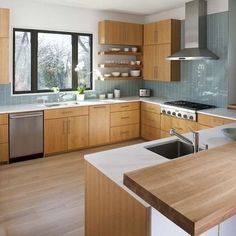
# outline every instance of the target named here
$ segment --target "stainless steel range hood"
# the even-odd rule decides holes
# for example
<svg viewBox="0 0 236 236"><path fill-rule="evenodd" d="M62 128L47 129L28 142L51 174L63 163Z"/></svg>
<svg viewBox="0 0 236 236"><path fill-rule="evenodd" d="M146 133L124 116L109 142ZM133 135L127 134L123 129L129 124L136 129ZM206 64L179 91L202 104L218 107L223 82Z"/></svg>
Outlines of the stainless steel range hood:
<svg viewBox="0 0 236 236"><path fill-rule="evenodd" d="M195 1L187 2L186 5L185 28L185 49L173 54L165 59L169 60L212 60L219 59L219 57L209 50L207 48L207 2L204 0L193 0Z"/></svg>

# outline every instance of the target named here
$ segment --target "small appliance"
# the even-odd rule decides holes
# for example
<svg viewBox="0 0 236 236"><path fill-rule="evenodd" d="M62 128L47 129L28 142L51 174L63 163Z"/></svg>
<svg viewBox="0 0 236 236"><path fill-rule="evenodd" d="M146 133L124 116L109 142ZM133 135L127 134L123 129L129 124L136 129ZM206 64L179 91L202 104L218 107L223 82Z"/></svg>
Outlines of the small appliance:
<svg viewBox="0 0 236 236"><path fill-rule="evenodd" d="M139 90L139 96L142 97L150 97L151 95L151 90L150 89L142 88L140 89Z"/></svg>

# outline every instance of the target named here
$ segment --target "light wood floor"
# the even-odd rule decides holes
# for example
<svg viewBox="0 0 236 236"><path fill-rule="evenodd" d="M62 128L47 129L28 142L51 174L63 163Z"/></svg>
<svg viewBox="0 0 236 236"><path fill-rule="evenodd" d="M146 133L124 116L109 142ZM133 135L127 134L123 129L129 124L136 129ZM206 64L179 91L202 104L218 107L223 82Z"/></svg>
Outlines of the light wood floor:
<svg viewBox="0 0 236 236"><path fill-rule="evenodd" d="M14 164L0 167L0 236L62 236L84 236L84 155L90 153L106 150L113 148L143 142L141 140L119 144L59 155L51 157L24 162Z"/></svg>

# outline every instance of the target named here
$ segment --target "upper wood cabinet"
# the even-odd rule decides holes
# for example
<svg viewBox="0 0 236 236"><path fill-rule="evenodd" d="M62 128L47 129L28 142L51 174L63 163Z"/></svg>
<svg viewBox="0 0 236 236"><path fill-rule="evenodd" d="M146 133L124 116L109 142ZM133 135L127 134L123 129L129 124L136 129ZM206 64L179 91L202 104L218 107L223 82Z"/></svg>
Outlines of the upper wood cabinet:
<svg viewBox="0 0 236 236"><path fill-rule="evenodd" d="M0 38L8 38L9 36L9 9L0 8Z"/></svg>
<svg viewBox="0 0 236 236"><path fill-rule="evenodd" d="M99 42L100 44L121 45L128 45L141 46L143 43L143 25L139 24L130 23L114 21L106 20L99 22Z"/></svg>
<svg viewBox="0 0 236 236"><path fill-rule="evenodd" d="M6 9L0 8L0 84L8 84L9 82L9 9Z"/></svg>
<svg viewBox="0 0 236 236"><path fill-rule="evenodd" d="M181 26L179 20L166 20L161 22L151 23L144 25L144 63L143 74L144 80L148 80L167 81L167 82L180 80L180 61L170 61L166 60L166 57L180 50L180 40Z"/></svg>

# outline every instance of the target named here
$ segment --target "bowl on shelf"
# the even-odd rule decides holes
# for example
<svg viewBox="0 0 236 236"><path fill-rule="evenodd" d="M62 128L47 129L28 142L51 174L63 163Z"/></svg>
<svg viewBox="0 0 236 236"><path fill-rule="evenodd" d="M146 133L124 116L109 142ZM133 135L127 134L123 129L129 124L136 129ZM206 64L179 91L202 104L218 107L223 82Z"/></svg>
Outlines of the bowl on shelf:
<svg viewBox="0 0 236 236"><path fill-rule="evenodd" d="M118 52L122 49L118 48L111 48L109 50L114 52Z"/></svg>
<svg viewBox="0 0 236 236"><path fill-rule="evenodd" d="M109 74L104 74L105 79L106 78L111 77L111 76L110 72Z"/></svg>
<svg viewBox="0 0 236 236"><path fill-rule="evenodd" d="M120 76L120 72L112 72L111 74L113 75L111 76L118 77Z"/></svg>
<svg viewBox="0 0 236 236"><path fill-rule="evenodd" d="M137 47L133 47L131 48L132 52L137 52L138 50L138 48Z"/></svg>
<svg viewBox="0 0 236 236"><path fill-rule="evenodd" d="M134 77L139 77L140 75L140 70L131 70L130 73L131 76Z"/></svg>
<svg viewBox="0 0 236 236"><path fill-rule="evenodd" d="M223 134L227 137L233 140L236 140L236 128L225 128L223 129L222 130Z"/></svg>
<svg viewBox="0 0 236 236"><path fill-rule="evenodd" d="M129 75L129 73L127 72L122 72L121 75L123 77L128 77Z"/></svg>

